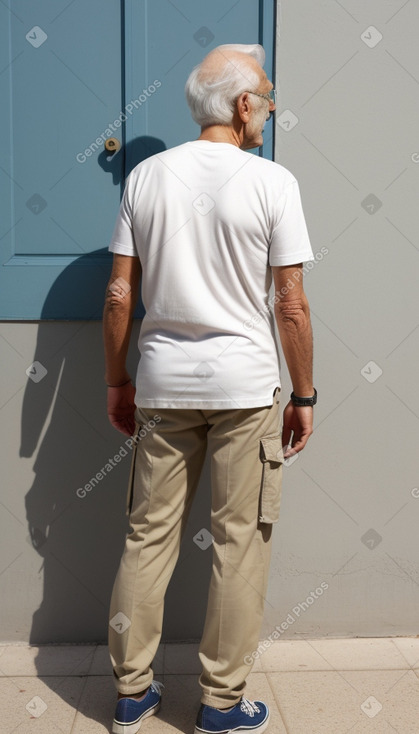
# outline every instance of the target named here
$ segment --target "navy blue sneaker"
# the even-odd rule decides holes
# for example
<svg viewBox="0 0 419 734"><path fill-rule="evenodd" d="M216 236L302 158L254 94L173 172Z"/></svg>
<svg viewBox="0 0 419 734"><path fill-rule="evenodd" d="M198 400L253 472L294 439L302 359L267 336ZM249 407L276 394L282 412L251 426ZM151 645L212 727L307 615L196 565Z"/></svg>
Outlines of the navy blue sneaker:
<svg viewBox="0 0 419 734"><path fill-rule="evenodd" d="M135 734L139 731L142 721L147 718L158 712L161 701L161 688L163 684L156 681L153 681L148 690L147 694L143 700L139 701L132 698L123 698L118 700L112 730L112 734Z"/></svg>
<svg viewBox="0 0 419 734"><path fill-rule="evenodd" d="M230 711L224 713L218 709L202 704L198 713L194 734L230 734L232 731L235 734L253 732L261 733L267 729L269 721L269 710L266 704L259 701L251 702L243 697L240 702L233 707Z"/></svg>

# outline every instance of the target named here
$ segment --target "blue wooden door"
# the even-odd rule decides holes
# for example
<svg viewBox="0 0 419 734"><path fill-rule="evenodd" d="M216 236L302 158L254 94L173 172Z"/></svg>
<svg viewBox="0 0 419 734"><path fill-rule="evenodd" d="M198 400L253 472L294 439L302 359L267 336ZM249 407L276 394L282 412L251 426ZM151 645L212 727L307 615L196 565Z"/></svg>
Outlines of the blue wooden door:
<svg viewBox="0 0 419 734"><path fill-rule="evenodd" d="M211 48L223 43L263 43L267 53L266 72L273 78L274 23L275 0L212 0L208 3L191 0L54 0L6 0L0 4L0 97L3 101L0 173L1 216L0 319L101 319L104 289L110 270L111 258L107 250L126 176L137 163L152 154L197 137L200 131L190 117L183 90L189 72ZM265 127L265 145L257 154L273 157L272 121ZM104 142L114 137L121 149L107 152Z"/></svg>

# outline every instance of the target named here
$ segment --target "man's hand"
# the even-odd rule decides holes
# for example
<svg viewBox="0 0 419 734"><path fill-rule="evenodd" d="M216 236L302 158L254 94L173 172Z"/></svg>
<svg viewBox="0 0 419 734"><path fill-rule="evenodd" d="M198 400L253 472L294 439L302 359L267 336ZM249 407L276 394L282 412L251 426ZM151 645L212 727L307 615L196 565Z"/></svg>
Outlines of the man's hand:
<svg viewBox="0 0 419 734"><path fill-rule="evenodd" d="M129 382L124 385L117 387L108 387L107 394L107 410L109 419L112 426L126 435L131 436L134 434L136 425L134 415L136 407L134 402L136 389L132 384L133 383Z"/></svg>
<svg viewBox="0 0 419 734"><path fill-rule="evenodd" d="M309 406L300 407L295 405L290 401L284 409L283 420L283 427L282 438L283 446L289 447L284 454L284 458L288 458L301 451L305 446L310 436L313 432L313 408ZM291 433L293 433L292 442L291 439Z"/></svg>

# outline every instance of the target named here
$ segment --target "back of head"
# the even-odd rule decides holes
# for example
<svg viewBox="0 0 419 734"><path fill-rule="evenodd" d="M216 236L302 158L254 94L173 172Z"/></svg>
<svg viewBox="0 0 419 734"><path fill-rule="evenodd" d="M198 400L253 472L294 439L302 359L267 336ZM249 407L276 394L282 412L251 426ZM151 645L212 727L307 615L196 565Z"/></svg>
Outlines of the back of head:
<svg viewBox="0 0 419 734"><path fill-rule="evenodd" d="M186 97L193 119L203 128L213 125L231 125L235 106L236 99L245 91L256 91L260 83L260 74L259 69L263 66L265 59L265 53L262 45L226 44L215 48L193 69L186 82L185 91Z"/></svg>

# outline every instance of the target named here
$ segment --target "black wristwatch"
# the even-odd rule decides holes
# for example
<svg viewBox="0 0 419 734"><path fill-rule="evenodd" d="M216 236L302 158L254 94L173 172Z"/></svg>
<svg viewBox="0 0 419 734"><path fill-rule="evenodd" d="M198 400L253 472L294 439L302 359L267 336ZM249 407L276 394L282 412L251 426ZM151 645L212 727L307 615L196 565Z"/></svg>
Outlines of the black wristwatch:
<svg viewBox="0 0 419 734"><path fill-rule="evenodd" d="M311 397L302 397L296 396L293 391L290 396L291 400L294 405L299 407L310 406L314 406L317 402L317 391L314 387L314 395Z"/></svg>

